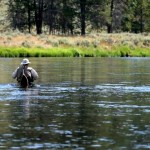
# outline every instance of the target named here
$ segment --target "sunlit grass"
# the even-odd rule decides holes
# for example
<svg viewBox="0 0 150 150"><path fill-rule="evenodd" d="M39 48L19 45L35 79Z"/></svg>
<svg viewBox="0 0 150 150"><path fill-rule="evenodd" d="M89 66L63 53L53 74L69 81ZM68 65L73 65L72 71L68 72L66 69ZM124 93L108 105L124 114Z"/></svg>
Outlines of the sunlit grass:
<svg viewBox="0 0 150 150"><path fill-rule="evenodd" d="M3 57L149 57L150 55L150 35L148 34L131 34L127 33L115 34L104 34L106 33L98 34L91 34L83 37L81 36L65 36L47 35L43 35L45 34L39 35L23 34L19 32L17 33L13 33L9 32L11 33L0 34L0 56Z"/></svg>
<svg viewBox="0 0 150 150"><path fill-rule="evenodd" d="M17 47L10 47L4 48L6 47L0 47L0 56L3 57L149 57L150 55L150 50L147 48L138 48L132 49L126 46L117 46L119 47L115 47L110 50L105 49L93 48L89 48L89 47L86 49L82 47L79 48L79 47L62 48L58 47L48 49L36 48Z"/></svg>

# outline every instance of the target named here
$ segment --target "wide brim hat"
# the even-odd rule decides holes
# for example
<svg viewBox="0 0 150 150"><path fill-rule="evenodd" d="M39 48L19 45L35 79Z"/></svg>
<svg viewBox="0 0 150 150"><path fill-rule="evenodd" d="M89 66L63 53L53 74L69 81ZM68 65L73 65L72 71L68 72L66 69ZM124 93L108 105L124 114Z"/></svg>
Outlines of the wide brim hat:
<svg viewBox="0 0 150 150"><path fill-rule="evenodd" d="M25 59L22 60L21 65L25 65L30 63L30 61L29 60L25 58Z"/></svg>

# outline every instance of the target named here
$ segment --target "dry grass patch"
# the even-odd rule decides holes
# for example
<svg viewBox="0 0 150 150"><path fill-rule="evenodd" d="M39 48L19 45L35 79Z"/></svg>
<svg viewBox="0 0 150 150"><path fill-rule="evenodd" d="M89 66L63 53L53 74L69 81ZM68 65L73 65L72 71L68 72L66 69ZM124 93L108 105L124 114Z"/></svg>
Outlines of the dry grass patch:
<svg viewBox="0 0 150 150"><path fill-rule="evenodd" d="M128 56L131 52L132 56L148 56L150 55L150 34L131 34L127 33L117 34L104 34L106 33L98 34L92 34L85 36L68 36L46 35L36 35L17 33L12 33L8 34L0 34L0 47L10 48L28 48L29 52L28 53L34 49L39 57L42 53L42 56L44 56L44 52L43 51L39 53L40 49L44 50L49 49L52 51L54 48L56 52L52 52L54 53L52 54L62 52L60 50L64 50L65 55L67 49L67 56L69 53L69 49L73 54L69 54L72 56ZM146 53L141 52L145 50L146 48ZM48 52L48 57L50 53L51 52ZM59 51L58 50L57 48L59 48ZM137 51L137 55L136 54Z"/></svg>

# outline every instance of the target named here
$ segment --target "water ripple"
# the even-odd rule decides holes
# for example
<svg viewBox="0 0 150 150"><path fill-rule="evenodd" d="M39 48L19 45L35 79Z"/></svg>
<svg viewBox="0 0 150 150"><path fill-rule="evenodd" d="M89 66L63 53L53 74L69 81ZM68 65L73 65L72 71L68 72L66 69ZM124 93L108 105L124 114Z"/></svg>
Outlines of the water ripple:
<svg viewBox="0 0 150 150"><path fill-rule="evenodd" d="M101 96L106 97L108 97L112 95L113 94L120 95L122 96L129 93L134 93L132 94L140 93L144 94L145 93L149 93L150 91L150 87L149 85L135 86L128 86L127 83L115 84L104 84L92 86L74 86L67 84L60 84L62 83L55 85L43 85L32 88L25 90L19 88L14 85L15 84L0 85L0 101L7 100L13 100L32 99L40 99L49 100L60 99L64 97L68 97L70 93L71 94L76 94L79 92L83 94L83 95L89 94L89 92L95 94L93 93L101 94ZM134 107L139 107L137 106L131 106ZM119 107L123 107L121 106L116 106ZM127 106L122 106L125 107Z"/></svg>
<svg viewBox="0 0 150 150"><path fill-rule="evenodd" d="M122 84L105 84L103 85L97 85L93 88L96 90L101 90L103 92L109 92L107 91L111 92L115 91L115 92L130 93L136 92L134 93L141 92L150 92L150 86L143 86L145 85L139 86L129 86Z"/></svg>

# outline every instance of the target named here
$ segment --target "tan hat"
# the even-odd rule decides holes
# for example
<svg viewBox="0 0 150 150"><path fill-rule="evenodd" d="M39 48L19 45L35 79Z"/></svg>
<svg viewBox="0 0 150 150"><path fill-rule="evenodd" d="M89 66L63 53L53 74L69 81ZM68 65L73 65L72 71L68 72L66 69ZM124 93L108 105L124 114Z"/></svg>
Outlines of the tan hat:
<svg viewBox="0 0 150 150"><path fill-rule="evenodd" d="M22 60L21 65L25 65L30 63L28 59L26 58Z"/></svg>

